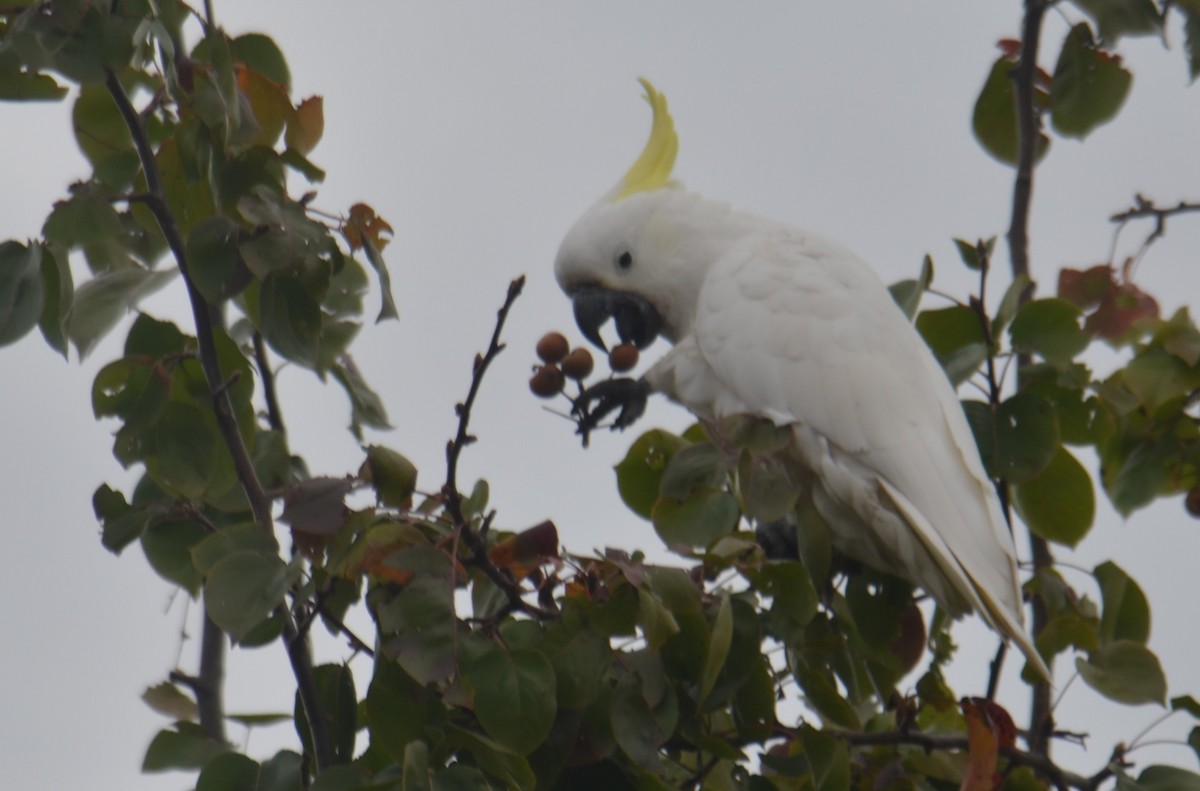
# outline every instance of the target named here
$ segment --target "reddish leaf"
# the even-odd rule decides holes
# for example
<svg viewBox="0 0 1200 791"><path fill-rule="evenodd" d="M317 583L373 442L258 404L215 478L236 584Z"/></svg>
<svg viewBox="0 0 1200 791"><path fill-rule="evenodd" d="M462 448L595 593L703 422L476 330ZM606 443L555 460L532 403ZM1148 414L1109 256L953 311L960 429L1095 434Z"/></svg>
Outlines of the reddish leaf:
<svg viewBox="0 0 1200 791"><path fill-rule="evenodd" d="M323 98L319 96L312 96L303 100L296 106L294 115L289 119L284 141L288 148L296 150L301 154L306 155L313 150L323 135L324 127Z"/></svg>
<svg viewBox="0 0 1200 791"><path fill-rule="evenodd" d="M1110 341L1117 341L1128 332L1134 323L1142 319L1158 317L1160 310L1155 299L1141 290L1131 283L1116 284L1105 296L1096 311L1090 315L1085 323L1085 330Z"/></svg>
<svg viewBox="0 0 1200 791"><path fill-rule="evenodd" d="M558 557L558 537L557 530L553 522L547 520L501 541L490 549L489 558L494 565L510 570L516 578L520 579L526 576L545 560Z"/></svg>
<svg viewBox="0 0 1200 791"><path fill-rule="evenodd" d="M1000 778L996 771L999 750L1014 747L1016 727L1007 711L997 704L982 698L963 698L959 703L967 722L968 740L968 764L959 791L993 791L999 786Z"/></svg>
<svg viewBox="0 0 1200 791"><path fill-rule="evenodd" d="M1095 307L1114 286L1114 270L1111 265L1103 264L1084 270L1065 268L1059 272L1057 295L1084 310Z"/></svg>
<svg viewBox="0 0 1200 791"><path fill-rule="evenodd" d="M341 228L341 232L352 250L363 249L368 238L380 252L386 245L394 233L393 227L375 213L374 209L363 203L356 203L351 207L348 218ZM383 238L385 233L390 238Z"/></svg>

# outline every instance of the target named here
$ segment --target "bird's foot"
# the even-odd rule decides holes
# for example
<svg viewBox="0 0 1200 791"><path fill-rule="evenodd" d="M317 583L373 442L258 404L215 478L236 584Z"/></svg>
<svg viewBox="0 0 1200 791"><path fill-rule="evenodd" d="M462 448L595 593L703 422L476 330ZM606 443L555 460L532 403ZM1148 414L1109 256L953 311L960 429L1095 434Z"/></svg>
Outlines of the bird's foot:
<svg viewBox="0 0 1200 791"><path fill-rule="evenodd" d="M609 427L613 430L621 430L633 424L644 412L651 389L646 380L625 377L609 379L585 389L573 401L572 414L578 425L577 433L581 436L586 447L590 433L600 427L600 422L615 411L618 415Z"/></svg>

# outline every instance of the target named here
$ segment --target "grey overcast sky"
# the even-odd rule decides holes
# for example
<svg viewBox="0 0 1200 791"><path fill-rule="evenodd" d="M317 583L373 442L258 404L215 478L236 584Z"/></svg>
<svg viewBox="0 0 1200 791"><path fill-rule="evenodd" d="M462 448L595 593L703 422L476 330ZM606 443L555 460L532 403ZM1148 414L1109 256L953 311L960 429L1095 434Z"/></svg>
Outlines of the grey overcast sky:
<svg viewBox="0 0 1200 791"><path fill-rule="evenodd" d="M473 354L484 347L509 279L524 272L530 280L507 329L509 347L488 376L473 426L480 440L463 458L464 479L488 476L500 526L515 530L551 517L570 551L645 546L664 559L652 530L619 504L611 469L635 435L600 437L588 451L526 391L534 343L549 328L579 338L550 270L558 242L575 217L612 185L640 150L651 120L635 78L645 75L668 95L682 142L675 174L694 191L840 239L874 265L887 283L915 273L925 252L935 257L939 288L960 295L970 286L949 239L1002 234L1007 225L1012 172L981 152L968 131L971 106L1002 39L1019 30L1019 0L738 4L375 2L333 4L302 0L215 1L217 18L232 33L266 31L290 60L295 97L324 95L327 133L312 158L330 173L316 204L333 211L366 200L396 227L396 239L387 250L402 321L364 328L355 347L358 364L388 405L396 430L370 437L411 456L430 490L441 482L444 443L454 429L453 405L466 391ZM112 427L93 422L88 395L95 370L118 354L123 328L82 363L56 358L36 335L0 351L0 511L6 538L0 573L4 645L0 658L0 771L6 788L185 789L189 776L139 774L142 752L156 730L169 724L138 701L139 693L175 667L193 668L196 640L179 645L181 627L196 613L146 566L136 546L117 559L100 547L89 496L102 481L127 487L132 479L110 456ZM1188 90L1183 54L1144 38L1121 46L1136 80L1122 115L1084 143L1057 140L1037 177L1031 238L1035 273L1050 294L1056 268L1107 261L1113 232L1106 218L1141 192L1163 202L1200 198L1200 89ZM1112 557L1144 585L1155 610L1151 647L1163 658L1173 694L1200 693L1194 599L1200 529L1176 499L1122 521L1106 509L1082 550L1058 555L1083 570ZM70 135L68 105L0 107L0 239L35 237L52 202L87 171ZM342 394L289 367L279 380L293 444L316 473L343 474L361 461ZM1083 772L1101 768L1114 741L1133 739L1161 710L1105 704L1059 668L1059 727L1092 733L1088 752L1062 745L1058 756ZM1169 310L1197 301L1198 220L1180 219L1140 266L1137 280ZM279 646L232 653L227 678L230 711L289 711L289 675ZM977 624L963 622L954 633L965 648L952 680L962 693L981 692L994 640ZM1077 11L1063 3L1048 17L1042 61L1048 68ZM295 739L287 727L251 733L248 750L262 756ZM683 410L657 403L638 428L687 426ZM1135 751L1133 759L1196 765L1185 746ZM177 295L148 300L146 311L184 319ZM1154 734L1179 740L1192 725L1179 716ZM1010 677L1002 694L1019 713L1027 696ZM1065 571L1073 584L1095 597L1087 574ZM318 647L326 661L348 655L329 640ZM1147 228L1133 228L1119 248L1133 248Z"/></svg>

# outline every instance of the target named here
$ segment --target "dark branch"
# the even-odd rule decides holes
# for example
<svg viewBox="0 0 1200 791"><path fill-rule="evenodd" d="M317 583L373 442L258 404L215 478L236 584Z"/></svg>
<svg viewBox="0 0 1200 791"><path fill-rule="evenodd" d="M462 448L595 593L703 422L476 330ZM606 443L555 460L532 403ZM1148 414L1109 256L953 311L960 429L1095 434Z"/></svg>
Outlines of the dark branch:
<svg viewBox="0 0 1200 791"><path fill-rule="evenodd" d="M1200 212L1200 203L1190 203L1182 200L1174 207L1158 207L1149 199L1140 194L1135 194L1134 207L1110 216L1110 221L1117 224L1113 242L1115 253L1116 238L1127 224L1138 219L1151 218L1155 221L1153 229L1143 242L1136 255L1140 259L1154 242L1165 235L1167 218L1187 213Z"/></svg>
<svg viewBox="0 0 1200 791"><path fill-rule="evenodd" d="M484 354L475 358L471 382L466 400L456 406L458 425L456 436L447 446L447 475L443 490L446 500L446 508L457 527L465 523L461 508L462 496L457 485L457 465L463 449L475 439L468 431L471 412L487 369L495 358L504 348L504 344L499 340L510 309L522 290L525 282L524 276L520 276L510 283L505 301L497 314L497 321L488 348Z"/></svg>
<svg viewBox="0 0 1200 791"><path fill-rule="evenodd" d="M263 392L266 405L268 422L272 429L282 433L285 429L275 387L275 379L274 372L270 366L264 341L261 333L256 331L253 335L253 346L256 364L263 383Z"/></svg>
<svg viewBox="0 0 1200 791"><path fill-rule="evenodd" d="M469 433L470 417L485 374L489 366L505 347L501 340L502 331L511 307L523 289L525 278L521 275L510 283L504 303L497 313L497 320L488 347L484 353L475 357L471 381L466 399L456 406L458 425L455 438L447 444L447 476L442 490L446 511L453 523L461 540L471 553L464 561L479 569L506 594L509 604L503 614L517 609L538 618L553 618L553 614L525 601L519 584L491 562L487 552L486 537L494 512L486 517L479 531L474 530L462 511L462 495L457 484L457 468L463 449L476 439Z"/></svg>
<svg viewBox="0 0 1200 791"><path fill-rule="evenodd" d="M261 485L238 426L217 356L211 309L193 282L188 265L185 242L167 202L164 187L141 115L137 112L114 71L109 68L106 72L106 86L131 134L147 183L146 205L152 213L183 277L195 324L200 362L210 391L217 423L256 522L268 533L274 534L272 502ZM318 772L333 764L332 743L326 718L321 713L312 672L312 658L305 641L299 638L290 610L282 603L278 610L283 620L283 637L297 686L309 722Z"/></svg>
<svg viewBox="0 0 1200 791"><path fill-rule="evenodd" d="M1013 73L1018 127L1018 160L1013 192L1011 223L1007 236L1010 250L1011 273L1014 279L1030 275L1030 263L1028 230L1041 119L1036 104L1037 57L1044 14L1051 4L1048 0L1025 0L1020 59ZM1053 728L1051 690L1048 682L1040 681L1033 687L1028 742L1031 751L1043 755L1049 755L1049 735ZM1031 533L1029 538L1035 573L1053 565L1054 560L1047 541ZM1045 627L1048 617L1044 602L1036 596L1032 603L1032 631L1035 636ZM1018 390L1021 383L1021 371L1031 361L1027 354L1018 356ZM1032 286L1021 295L1021 302L1029 301L1033 291Z"/></svg>
<svg viewBox="0 0 1200 791"><path fill-rule="evenodd" d="M1123 751L1118 747L1106 767L1091 776L1084 776L1064 769L1056 764L1045 754L1025 751L1015 748L1006 748L999 751L1013 764L1029 767L1059 789L1075 788L1081 791L1094 791L1114 774L1114 766L1123 765ZM918 732L895 731L881 732L857 732L831 730L826 731L853 746L910 745L921 747L925 752L963 750L968 749L968 738L964 735L933 734Z"/></svg>

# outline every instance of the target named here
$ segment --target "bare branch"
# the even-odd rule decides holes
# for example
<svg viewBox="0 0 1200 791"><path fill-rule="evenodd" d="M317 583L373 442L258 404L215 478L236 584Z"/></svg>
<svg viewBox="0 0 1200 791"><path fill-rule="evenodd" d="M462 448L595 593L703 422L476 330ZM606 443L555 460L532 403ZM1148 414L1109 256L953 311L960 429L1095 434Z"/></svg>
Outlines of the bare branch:
<svg viewBox="0 0 1200 791"><path fill-rule="evenodd" d="M1010 252L1011 273L1014 279L1030 275L1030 263L1028 230L1041 119L1036 105L1035 82L1037 75L1037 57L1044 14L1051 4L1048 0L1025 0L1020 59L1013 73L1018 127L1018 159L1013 191L1011 223L1007 236ZM1049 735L1053 728L1050 685L1040 680L1033 687L1028 742L1031 751L1045 756L1049 754ZM1035 572L1053 566L1054 560L1048 544L1044 539L1030 533L1029 539ZM1036 636L1046 625L1049 618L1043 601L1036 596L1032 603L1033 618L1032 631ZM1018 357L1018 389L1021 371L1030 361L1027 353ZM1032 297L1033 287L1021 294L1020 302L1024 303Z"/></svg>

